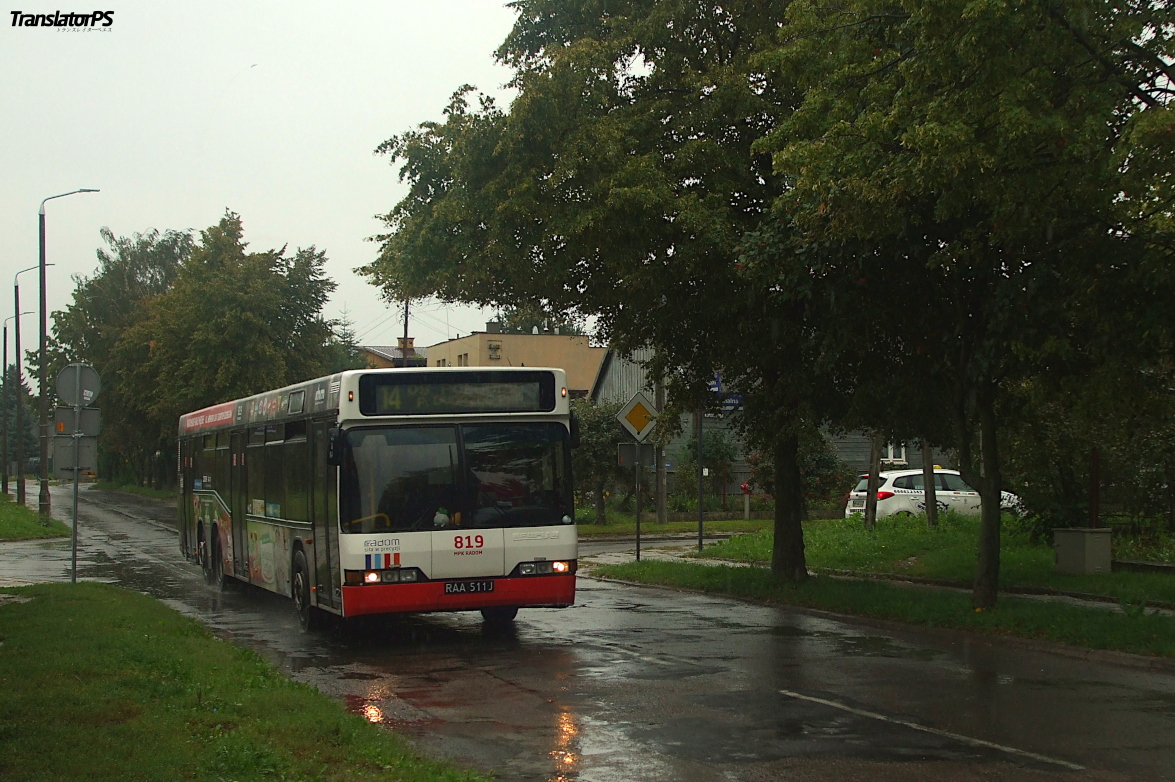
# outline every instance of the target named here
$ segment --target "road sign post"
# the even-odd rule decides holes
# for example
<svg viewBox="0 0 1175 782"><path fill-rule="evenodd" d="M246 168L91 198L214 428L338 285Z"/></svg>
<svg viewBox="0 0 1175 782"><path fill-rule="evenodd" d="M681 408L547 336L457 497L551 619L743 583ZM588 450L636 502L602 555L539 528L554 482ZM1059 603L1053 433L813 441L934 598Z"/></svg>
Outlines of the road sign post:
<svg viewBox="0 0 1175 782"><path fill-rule="evenodd" d="M98 411L89 412L85 406L96 400L101 389L100 376L90 365L75 363L67 366L57 375L56 386L57 397L72 409L72 432L69 438L71 447L73 484L71 565L71 582L76 584L77 576L76 568L77 560L79 475L82 465L83 441L88 441L89 451L93 452L94 437L100 424ZM56 428L60 431L65 431L65 417L59 408ZM46 475L44 464L41 475Z"/></svg>
<svg viewBox="0 0 1175 782"><path fill-rule="evenodd" d="M640 446L656 427L656 416L658 412L652 402L642 392L637 392L623 408L618 412L616 417L621 424L636 440L634 473L636 498L635 524L636 528L636 560L640 562L641 526L641 512L642 508L641 487L642 453L644 449Z"/></svg>

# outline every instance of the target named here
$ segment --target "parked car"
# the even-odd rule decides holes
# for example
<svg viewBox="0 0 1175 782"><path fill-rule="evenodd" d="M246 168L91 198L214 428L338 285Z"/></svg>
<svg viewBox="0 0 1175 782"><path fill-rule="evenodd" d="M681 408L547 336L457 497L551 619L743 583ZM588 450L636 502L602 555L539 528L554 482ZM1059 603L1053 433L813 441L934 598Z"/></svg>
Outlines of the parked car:
<svg viewBox="0 0 1175 782"><path fill-rule="evenodd" d="M877 519L897 514L918 514L926 511L923 471L918 469L880 472L878 476ZM934 470L936 483L935 492L938 508L943 511L950 510L965 514L979 514L981 503L979 493L965 482L957 471L938 468ZM858 483L850 493L845 512L845 518L864 513L867 494L868 475L861 475ZM1021 507L1021 499L1011 492L1001 492L1001 509L1016 511Z"/></svg>

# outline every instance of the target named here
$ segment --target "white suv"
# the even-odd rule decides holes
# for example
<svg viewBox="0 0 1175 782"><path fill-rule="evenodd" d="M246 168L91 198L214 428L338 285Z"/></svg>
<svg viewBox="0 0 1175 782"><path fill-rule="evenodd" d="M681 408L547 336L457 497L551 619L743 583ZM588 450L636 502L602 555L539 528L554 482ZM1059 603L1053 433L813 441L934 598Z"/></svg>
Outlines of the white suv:
<svg viewBox="0 0 1175 782"><path fill-rule="evenodd" d="M877 519L897 514L919 514L926 511L923 471L918 469L880 472L878 478ZM940 510L951 510L966 514L979 514L981 501L977 491L965 483L957 471L935 468L934 473L937 505ZM864 513L867 494L868 476L863 474L851 493L845 512L845 518ZM1005 510L1020 510L1020 499L1012 493L1002 491L1001 508Z"/></svg>

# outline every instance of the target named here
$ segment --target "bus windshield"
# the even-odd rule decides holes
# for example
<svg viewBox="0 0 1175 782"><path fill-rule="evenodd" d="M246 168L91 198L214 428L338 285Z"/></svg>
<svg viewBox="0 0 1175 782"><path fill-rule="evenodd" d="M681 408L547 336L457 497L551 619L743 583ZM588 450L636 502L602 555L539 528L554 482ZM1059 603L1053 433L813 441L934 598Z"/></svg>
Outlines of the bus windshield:
<svg viewBox="0 0 1175 782"><path fill-rule="evenodd" d="M542 526L570 523L573 517L567 431L560 423L492 423L457 426L406 426L350 429L341 474L341 520L343 532L411 531Z"/></svg>

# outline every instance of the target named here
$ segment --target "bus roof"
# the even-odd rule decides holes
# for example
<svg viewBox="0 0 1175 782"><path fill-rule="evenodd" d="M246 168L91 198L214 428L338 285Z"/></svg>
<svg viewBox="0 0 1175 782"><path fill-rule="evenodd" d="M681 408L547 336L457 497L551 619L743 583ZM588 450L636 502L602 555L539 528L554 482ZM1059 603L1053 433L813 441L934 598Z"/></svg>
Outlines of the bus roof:
<svg viewBox="0 0 1175 782"><path fill-rule="evenodd" d="M338 413L344 387L352 387L361 376L453 375L465 374L474 377L489 375L547 372L555 374L556 384L565 387L565 374L563 369L540 367L505 367L499 368L477 367L412 367L381 369L350 370L211 406L181 415L178 422L178 432L181 437L262 423L309 417L321 414Z"/></svg>

